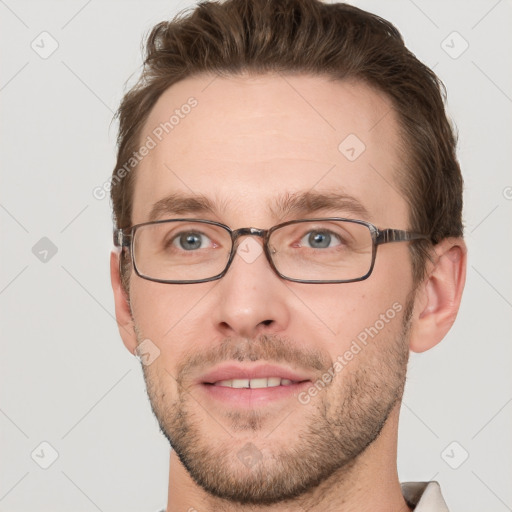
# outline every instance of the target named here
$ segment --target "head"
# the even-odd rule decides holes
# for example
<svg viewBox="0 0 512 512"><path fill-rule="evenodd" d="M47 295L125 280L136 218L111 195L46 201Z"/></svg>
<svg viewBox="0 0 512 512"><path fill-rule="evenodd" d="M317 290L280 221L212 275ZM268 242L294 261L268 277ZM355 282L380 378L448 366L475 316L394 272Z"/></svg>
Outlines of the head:
<svg viewBox="0 0 512 512"><path fill-rule="evenodd" d="M145 342L158 357L143 366L149 397L159 424L194 481L210 494L244 503L270 503L297 497L337 473L350 471L396 420L404 384L409 350L425 351L443 338L455 319L464 283L465 250L462 238L462 180L455 154L455 138L444 109L442 83L406 49L398 31L387 21L351 6L306 0L268 2L263 0L229 0L221 4L205 2L185 16L157 25L149 35L143 75L125 96L119 110L118 160L113 174L111 191L116 227L125 228L155 219L190 218L216 221L235 229L249 226L264 229L299 218L340 217L363 220L380 227L407 230L425 235L425 239L379 246L372 274L365 280L340 284L315 284L286 281L273 272L257 238L241 238L249 258L238 252L221 280L190 284L166 284L146 280L135 274L128 249L112 254L111 265L117 317L123 341L132 353ZM288 368L305 380L288 396L243 407L215 396L205 380L208 372L221 364L234 362L247 368L269 363ZM256 462L247 465L244 453Z"/></svg>

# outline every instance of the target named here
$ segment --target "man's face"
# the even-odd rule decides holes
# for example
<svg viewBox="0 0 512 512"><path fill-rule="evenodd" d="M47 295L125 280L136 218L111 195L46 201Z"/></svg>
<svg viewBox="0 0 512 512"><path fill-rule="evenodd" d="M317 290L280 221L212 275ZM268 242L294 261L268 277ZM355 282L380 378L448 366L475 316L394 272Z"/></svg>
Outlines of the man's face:
<svg viewBox="0 0 512 512"><path fill-rule="evenodd" d="M218 281L184 285L155 283L132 275L130 285L131 309L139 343L148 338L161 352L151 364L143 366L150 402L161 427L193 479L211 494L245 503L270 503L300 495L337 471L347 470L377 437L390 414L397 411L405 377L408 350L407 341L413 282L407 243L380 246L372 275L365 281L343 284L308 284L285 281L274 274L264 254L256 250L261 238L243 238L228 273ZM266 228L296 218L345 217L369 221L382 228L408 229L408 205L398 192L395 172L401 165L397 121L388 101L363 84L330 81L320 76L269 76L218 78L203 76L181 81L163 94L151 112L140 140L151 137L158 143L142 161L136 171L132 224L147 222L154 204L170 195L203 196L218 206L215 211L160 211L158 219L189 217L214 220L234 228L249 227ZM302 383L259 389L237 389L209 384L206 374L228 363L240 367L242 379L246 370L269 364L286 370L267 370L270 378L289 370ZM307 211L278 212L279 199L293 198L301 194L340 194L351 198L352 204ZM167 134L156 129L179 109L179 120ZM181 109L191 96L197 100L196 107Z"/></svg>

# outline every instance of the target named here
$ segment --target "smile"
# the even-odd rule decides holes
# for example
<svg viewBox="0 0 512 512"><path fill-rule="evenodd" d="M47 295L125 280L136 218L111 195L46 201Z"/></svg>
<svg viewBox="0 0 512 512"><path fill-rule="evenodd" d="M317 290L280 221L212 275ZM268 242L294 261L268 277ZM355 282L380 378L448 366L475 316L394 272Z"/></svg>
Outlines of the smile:
<svg viewBox="0 0 512 512"><path fill-rule="evenodd" d="M265 388L281 386L288 386L294 384L296 384L300 381L291 381L293 380L277 377L270 377L266 378L242 379L221 380L212 384L218 386L230 387L235 388L249 388L253 389L258 388Z"/></svg>

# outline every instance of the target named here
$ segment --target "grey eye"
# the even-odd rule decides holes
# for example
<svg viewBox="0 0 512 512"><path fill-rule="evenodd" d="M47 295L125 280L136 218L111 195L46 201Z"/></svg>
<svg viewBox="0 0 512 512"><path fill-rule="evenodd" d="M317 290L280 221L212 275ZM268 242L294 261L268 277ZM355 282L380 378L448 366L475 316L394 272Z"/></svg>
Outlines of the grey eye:
<svg viewBox="0 0 512 512"><path fill-rule="evenodd" d="M340 242L340 238L335 234L325 230L321 231L318 230L307 233L301 240L301 245L305 245L316 249L320 249L327 248L331 247L331 242Z"/></svg>
<svg viewBox="0 0 512 512"><path fill-rule="evenodd" d="M195 232L184 232L175 237L172 244L181 249L188 251L203 248L205 243L204 239L209 240L203 234Z"/></svg>

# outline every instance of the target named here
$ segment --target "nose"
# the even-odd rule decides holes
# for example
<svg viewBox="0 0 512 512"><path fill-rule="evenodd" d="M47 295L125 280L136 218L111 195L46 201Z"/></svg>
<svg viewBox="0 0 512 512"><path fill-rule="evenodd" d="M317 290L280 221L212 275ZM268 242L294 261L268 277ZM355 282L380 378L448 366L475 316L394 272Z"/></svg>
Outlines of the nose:
<svg viewBox="0 0 512 512"><path fill-rule="evenodd" d="M286 330L290 321L289 293L281 278L275 274L265 256L261 238L252 236L242 236L238 242L237 251L227 272L215 288L213 320L216 328L224 336L254 337L263 333L274 333Z"/></svg>

